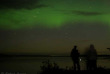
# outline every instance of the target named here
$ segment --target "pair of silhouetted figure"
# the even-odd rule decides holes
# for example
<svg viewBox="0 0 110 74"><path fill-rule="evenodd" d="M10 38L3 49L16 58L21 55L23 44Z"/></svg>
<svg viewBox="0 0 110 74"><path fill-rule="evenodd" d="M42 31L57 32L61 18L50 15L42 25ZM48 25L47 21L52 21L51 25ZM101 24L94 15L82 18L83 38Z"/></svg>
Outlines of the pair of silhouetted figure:
<svg viewBox="0 0 110 74"><path fill-rule="evenodd" d="M87 70L95 70L97 67L97 53L95 47L94 49L94 45L90 45L90 46L86 52L85 56L86 54L86 60ZM74 47L71 52L71 56L73 61L74 66L74 70L77 70L75 69L80 70L80 66L79 59L80 53L78 51L77 46L74 46Z"/></svg>

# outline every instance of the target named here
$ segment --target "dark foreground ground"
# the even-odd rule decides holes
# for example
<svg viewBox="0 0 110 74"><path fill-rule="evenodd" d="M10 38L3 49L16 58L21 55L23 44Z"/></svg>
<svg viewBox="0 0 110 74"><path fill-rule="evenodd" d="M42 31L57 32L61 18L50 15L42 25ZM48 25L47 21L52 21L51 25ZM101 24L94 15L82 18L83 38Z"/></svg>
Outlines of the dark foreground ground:
<svg viewBox="0 0 110 74"><path fill-rule="evenodd" d="M43 62L42 61L43 65L41 67L41 72L38 74L82 74L80 73L85 74L97 74L95 73L100 74L110 74L110 69L105 68L101 67L99 67L93 70L81 70L77 71L79 70L74 70L72 66L71 68L66 67L66 69L63 69L58 66L57 63L52 63L48 60Z"/></svg>
<svg viewBox="0 0 110 74"><path fill-rule="evenodd" d="M84 70L82 71L54 71L42 72L39 74L82 74L80 73L85 74L92 74L90 73L94 74L98 73L99 74L100 73L105 74L103 73L110 74L110 71L88 71Z"/></svg>
<svg viewBox="0 0 110 74"><path fill-rule="evenodd" d="M82 74L80 73L85 74L94 74L98 73L99 74L99 73L106 74L110 74L110 69L98 68L95 70L89 70L91 71L87 70L83 70L79 71L69 70L60 69L56 69L50 70L52 69L48 70L50 69L42 71L40 74Z"/></svg>

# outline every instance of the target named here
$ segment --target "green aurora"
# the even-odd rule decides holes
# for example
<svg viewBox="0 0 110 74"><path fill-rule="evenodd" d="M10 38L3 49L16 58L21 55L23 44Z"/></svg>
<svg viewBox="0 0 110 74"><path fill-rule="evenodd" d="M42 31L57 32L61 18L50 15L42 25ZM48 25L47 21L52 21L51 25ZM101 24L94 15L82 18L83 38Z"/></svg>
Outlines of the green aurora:
<svg viewBox="0 0 110 74"><path fill-rule="evenodd" d="M91 44L94 44L99 54L110 54L109 50L105 49L110 47L110 0L0 0L0 53L5 54L21 54L19 53L30 54L67 54L69 55L71 50L73 47L73 45L77 45L80 52L81 53L85 52L85 48Z"/></svg>
<svg viewBox="0 0 110 74"><path fill-rule="evenodd" d="M57 28L61 27L66 24L70 23L85 22L100 22L105 23L109 25L110 25L110 8L109 4L107 0L91 0L93 1L87 0L78 0L80 1L74 0L40 0L38 5L38 3L32 4L34 5L30 7L33 7L42 4L42 5L43 6L30 9L22 8L18 9L10 8L0 9L0 28L3 29L16 29L27 28L31 27L38 26L49 28Z"/></svg>

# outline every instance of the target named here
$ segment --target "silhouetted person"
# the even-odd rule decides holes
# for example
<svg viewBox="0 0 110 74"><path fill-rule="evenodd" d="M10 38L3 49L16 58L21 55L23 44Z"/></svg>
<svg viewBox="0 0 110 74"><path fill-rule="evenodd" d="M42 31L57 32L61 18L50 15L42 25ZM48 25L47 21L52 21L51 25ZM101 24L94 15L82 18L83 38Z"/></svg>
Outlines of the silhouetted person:
<svg viewBox="0 0 110 74"><path fill-rule="evenodd" d="M87 70L95 70L97 67L97 53L95 47L94 49L94 45L90 45L90 46L87 52L86 53L86 60L87 66Z"/></svg>
<svg viewBox="0 0 110 74"><path fill-rule="evenodd" d="M76 47L75 45L71 52L71 57L73 61L74 66L74 70L78 69L79 70L80 70L79 57L80 54L79 53L77 49L77 45Z"/></svg>

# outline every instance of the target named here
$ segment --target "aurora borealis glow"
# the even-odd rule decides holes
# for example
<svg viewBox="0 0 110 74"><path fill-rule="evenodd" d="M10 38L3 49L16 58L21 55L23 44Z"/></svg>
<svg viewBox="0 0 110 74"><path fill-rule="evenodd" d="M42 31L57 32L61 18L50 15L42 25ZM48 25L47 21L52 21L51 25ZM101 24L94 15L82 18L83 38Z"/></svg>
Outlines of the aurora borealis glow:
<svg viewBox="0 0 110 74"><path fill-rule="evenodd" d="M49 54L54 53L58 50L60 51L58 52L63 54L67 52L69 53L73 45L75 44L79 45L79 48L81 52L83 51L85 47L91 43L95 44L99 52L100 53L104 52L105 55L105 53L109 53L107 49L106 48L110 47L110 1L108 0L1 0L0 5L0 32L1 36L0 41L1 39L0 45L1 43L0 51L4 53L30 53L51 53Z"/></svg>
<svg viewBox="0 0 110 74"><path fill-rule="evenodd" d="M103 1L97 0L88 1L88 0L81 1L73 0L54 0L56 1L50 0L39 0L39 4L38 1L34 0L32 1L35 2L37 2L33 4L34 5L29 5L29 2L32 2L28 0L25 0L25 2L28 2L26 6L24 7L19 3L19 5L14 8L14 6L10 6L9 8L9 4L6 8L6 3L4 6L5 8L2 8L0 14L0 24L1 28L18 29L23 28L21 27L34 26L40 26L38 25L51 28L49 27L59 27L69 22L69 23L73 22L72 23L76 22L85 21L92 22L97 21L101 22L108 23L110 24L109 16L110 16L109 4L107 4L108 2L107 0ZM19 1L15 1L13 1L16 3ZM30 6L30 9L27 9L29 8ZM3 3L2 6L3 7ZM27 6L28 8L26 8Z"/></svg>

